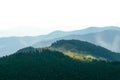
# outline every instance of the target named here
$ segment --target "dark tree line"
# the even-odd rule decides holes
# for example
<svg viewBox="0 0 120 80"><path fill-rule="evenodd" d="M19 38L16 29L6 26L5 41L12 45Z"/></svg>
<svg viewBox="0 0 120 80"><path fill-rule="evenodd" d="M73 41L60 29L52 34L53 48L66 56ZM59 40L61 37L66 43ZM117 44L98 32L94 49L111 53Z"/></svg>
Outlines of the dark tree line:
<svg viewBox="0 0 120 80"><path fill-rule="evenodd" d="M42 50L42 52L36 51L37 52L22 53L18 53L8 56L4 57L0 59L0 80L120 80L120 63L118 62L112 62L112 63L100 61L94 61L89 63L87 62L83 62L75 60L66 56L61 53L56 51L52 51L45 49L46 50Z"/></svg>

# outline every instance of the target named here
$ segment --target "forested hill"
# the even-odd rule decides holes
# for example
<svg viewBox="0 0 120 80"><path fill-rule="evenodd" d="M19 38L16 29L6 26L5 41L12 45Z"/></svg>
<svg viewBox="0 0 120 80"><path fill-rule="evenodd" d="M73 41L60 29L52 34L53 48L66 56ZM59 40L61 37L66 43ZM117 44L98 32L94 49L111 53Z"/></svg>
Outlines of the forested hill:
<svg viewBox="0 0 120 80"><path fill-rule="evenodd" d="M63 40L61 40L57 42L52 44L51 47L43 48L39 48L27 47L19 50L15 53L11 55L0 58L0 80L115 80L120 80L120 62L108 61L101 60L97 60L97 57L93 60L92 61L88 61L92 58L88 57L86 56L88 55L93 55L91 54L90 53L90 51L92 51L91 53L96 54L95 53L95 52L100 51L103 53L106 51L106 52L110 53L110 56L113 53L113 54L117 54L98 46L96 46L90 43L74 40L67 40L69 41ZM71 51L73 56L71 56L71 52L69 56L64 53L65 51L66 50ZM84 53L80 54L78 50L83 51L81 52L87 51ZM98 57L99 56L101 56L97 53L96 53ZM81 57L84 58L82 61ZM62 49L63 51L62 53L61 51ZM95 50L97 50L97 51L93 51ZM86 54L86 55L84 55L82 54ZM88 52L89 52L89 54L87 53ZM78 55L79 53L80 55ZM106 56L105 58L107 58Z"/></svg>
<svg viewBox="0 0 120 80"><path fill-rule="evenodd" d="M51 45L52 48L59 51L64 52L64 51L68 51L80 54L84 54L83 55L85 54L94 56L98 58L103 58L109 60L116 61L120 61L120 54L118 53L113 52L100 46L95 45L91 43L85 41L75 40L60 40L56 42Z"/></svg>
<svg viewBox="0 0 120 80"><path fill-rule="evenodd" d="M102 61L84 62L70 58L70 57L64 55L63 53L55 51L51 51L47 49L43 49L39 50L31 47L32 50L28 51L31 48L29 48L25 48L24 50L23 48L23 53L21 49L21 51L16 53L12 55L1 58L0 59L0 80L115 80L113 79L119 80L120 78L120 63L116 62L112 63ZM26 50L27 50L27 52L25 52Z"/></svg>

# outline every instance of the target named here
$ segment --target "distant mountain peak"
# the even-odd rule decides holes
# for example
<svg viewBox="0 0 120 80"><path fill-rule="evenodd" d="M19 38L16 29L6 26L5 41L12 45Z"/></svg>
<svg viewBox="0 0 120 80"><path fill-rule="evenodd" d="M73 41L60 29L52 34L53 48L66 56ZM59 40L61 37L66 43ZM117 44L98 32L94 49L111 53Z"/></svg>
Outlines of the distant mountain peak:
<svg viewBox="0 0 120 80"><path fill-rule="evenodd" d="M38 51L37 49L30 46L31 47L27 47L19 50L15 53L34 53Z"/></svg>

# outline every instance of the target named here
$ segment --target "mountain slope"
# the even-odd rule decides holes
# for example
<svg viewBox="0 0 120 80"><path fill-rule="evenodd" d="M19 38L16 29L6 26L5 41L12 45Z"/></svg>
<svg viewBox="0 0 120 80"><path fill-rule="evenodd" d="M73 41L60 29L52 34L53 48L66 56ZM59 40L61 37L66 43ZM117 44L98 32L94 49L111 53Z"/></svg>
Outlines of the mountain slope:
<svg viewBox="0 0 120 80"><path fill-rule="evenodd" d="M67 36L54 39L41 41L36 43L35 45L34 43L34 47L44 47L49 46L56 41L63 39L68 40L74 39L79 40L85 41L98 45L108 49L115 52L120 52L120 44L119 46L120 42L120 31L118 30L113 30L115 29L111 30L113 29L109 30L105 30L101 32L91 33L82 35L76 34L78 35L71 35Z"/></svg>
<svg viewBox="0 0 120 80"><path fill-rule="evenodd" d="M63 39L75 39L80 40L87 41L94 44L99 45L112 51L116 52L120 52L120 44L119 46L120 42L120 31L116 30L105 30L105 31L94 33L87 34L83 35L72 35L64 37Z"/></svg>
<svg viewBox="0 0 120 80"><path fill-rule="evenodd" d="M0 59L0 80L112 80L114 79L119 80L120 78L120 63L118 62L112 62L112 63L100 61L87 62L87 63L76 60L66 56L62 53L57 51L53 51L46 49L38 49L30 47L28 47L20 50L14 54L1 58Z"/></svg>
<svg viewBox="0 0 120 80"><path fill-rule="evenodd" d="M33 45L34 44L39 41L40 41L40 38L34 37L29 37L25 36L27 37L12 37L4 38L0 38L0 57L3 56L11 54L22 48Z"/></svg>
<svg viewBox="0 0 120 80"><path fill-rule="evenodd" d="M101 58L109 60L114 60L112 61L116 60L114 61L119 60L120 62L120 54L113 52L111 52L111 51L99 46L97 46L93 44L83 41L75 40L61 40L59 41L58 41L52 44L50 48L54 50L57 50L63 52L70 51L71 52L80 54L85 55L89 55L94 56L98 58Z"/></svg>

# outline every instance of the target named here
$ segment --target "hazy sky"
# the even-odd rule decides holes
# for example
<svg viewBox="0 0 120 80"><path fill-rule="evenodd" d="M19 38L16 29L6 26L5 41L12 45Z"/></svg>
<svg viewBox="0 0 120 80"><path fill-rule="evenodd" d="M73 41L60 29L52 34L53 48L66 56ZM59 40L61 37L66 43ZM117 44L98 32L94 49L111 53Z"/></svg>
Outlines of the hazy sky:
<svg viewBox="0 0 120 80"><path fill-rule="evenodd" d="M79 29L88 27L93 26L99 26L97 27L103 26L120 26L120 0L0 0L0 37L3 36L16 36L33 35L37 35L46 34L52 31L57 30L62 30L66 31Z"/></svg>

